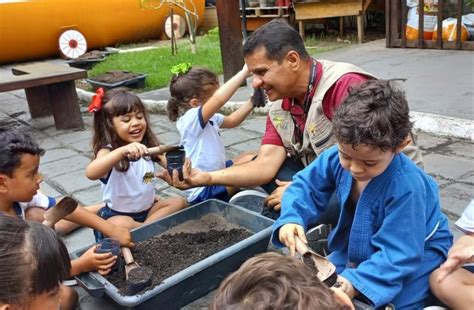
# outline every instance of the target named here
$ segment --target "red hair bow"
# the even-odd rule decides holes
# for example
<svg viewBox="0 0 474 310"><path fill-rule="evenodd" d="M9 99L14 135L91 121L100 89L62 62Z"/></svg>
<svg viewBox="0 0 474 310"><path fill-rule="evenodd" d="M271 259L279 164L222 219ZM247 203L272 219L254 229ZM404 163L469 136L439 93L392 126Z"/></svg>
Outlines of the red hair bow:
<svg viewBox="0 0 474 310"><path fill-rule="evenodd" d="M95 94L92 98L92 101L89 106L87 110L91 113L99 111L102 107L102 99L105 93L104 89L102 88L98 88L96 91L96 96Z"/></svg>

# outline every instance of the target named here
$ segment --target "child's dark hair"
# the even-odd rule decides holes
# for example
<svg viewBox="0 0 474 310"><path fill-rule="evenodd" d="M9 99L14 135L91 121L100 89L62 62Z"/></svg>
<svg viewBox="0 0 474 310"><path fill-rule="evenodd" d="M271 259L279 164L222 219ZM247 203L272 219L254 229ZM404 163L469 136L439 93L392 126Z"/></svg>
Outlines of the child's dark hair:
<svg viewBox="0 0 474 310"><path fill-rule="evenodd" d="M168 117L171 121L175 121L185 112L190 108L189 103L191 99L196 98L201 101L205 101L213 95L210 92L216 89L219 85L219 83L217 75L211 71L205 68L193 67L188 72L175 75L172 78L169 86L171 97L168 101L167 106L167 111Z"/></svg>
<svg viewBox="0 0 474 310"><path fill-rule="evenodd" d="M235 272L226 278L221 284L210 307L211 310L227 309L252 310L275 309L297 309L301 310L312 309L346 309L345 306L336 301L333 291L320 281L313 270L308 266L292 257L287 256L274 252L268 252L249 259Z"/></svg>
<svg viewBox="0 0 474 310"><path fill-rule="evenodd" d="M11 129L0 129L0 173L7 175L11 178L15 169L21 165L21 157L24 153L28 154L41 156L45 153L44 149L40 148L37 143L33 141L32 137L28 134L19 132L19 131Z"/></svg>
<svg viewBox="0 0 474 310"><path fill-rule="evenodd" d="M409 107L404 92L396 88L393 82L384 80L370 80L357 87L350 90L348 96L337 110L333 118L333 131L339 143L350 144L354 146L364 144L378 146L382 151L390 150L394 150L401 145L411 132L413 125L409 117Z"/></svg>
<svg viewBox="0 0 474 310"><path fill-rule="evenodd" d="M0 303L17 305L28 302L29 296L35 296L58 289L61 282L69 276L71 265L67 249L55 231L44 225L33 222L26 222L17 217L0 214Z"/></svg>
<svg viewBox="0 0 474 310"><path fill-rule="evenodd" d="M116 88L105 93L104 97L102 99L102 108L98 111L94 112L94 121L93 125L94 129L92 144L94 155L96 155L101 149L110 146L113 150L128 143L121 140L115 131L112 120L115 117L129 113L136 110L144 115L147 125L146 131L142 143L148 147L153 147L159 145L159 140L152 132L146 110L141 100L138 96L124 88ZM127 170L129 166L127 161L123 161L120 166L123 167L123 170Z"/></svg>

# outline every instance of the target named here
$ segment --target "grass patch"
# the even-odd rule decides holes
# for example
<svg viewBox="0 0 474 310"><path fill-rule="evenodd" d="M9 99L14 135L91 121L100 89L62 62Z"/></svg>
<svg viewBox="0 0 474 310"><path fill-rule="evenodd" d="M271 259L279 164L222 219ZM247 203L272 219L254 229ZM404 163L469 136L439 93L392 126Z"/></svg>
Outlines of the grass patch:
<svg viewBox="0 0 474 310"><path fill-rule="evenodd" d="M163 44L153 49L142 51L114 54L110 55L103 61L93 67L88 73L90 77L95 77L108 71L119 70L124 70L132 72L147 74L145 88L138 91L146 91L166 87L169 83L170 79L172 75L170 71L171 67L179 63L188 62L195 66L203 66L213 71L219 75L223 73L218 31L216 27L203 36L197 37L197 53L192 55L189 41L181 39L178 43L178 53L175 55L171 55L171 48L170 44ZM311 36L306 39L305 43L311 55L315 55L346 46L347 45Z"/></svg>
<svg viewBox="0 0 474 310"><path fill-rule="evenodd" d="M156 48L144 51L114 54L107 57L106 60L94 66L88 73L91 78L109 71L116 70L125 70L138 73L146 73L147 75L145 86L141 91L145 91L164 87L168 85L172 74L170 71L171 67L177 64L190 61L192 65L204 66L221 75L223 71L221 60L221 55L217 30L207 35L197 38L197 54L191 54L191 47L189 41L182 41L178 42L178 53L175 55L171 55L171 47L169 44L160 46Z"/></svg>

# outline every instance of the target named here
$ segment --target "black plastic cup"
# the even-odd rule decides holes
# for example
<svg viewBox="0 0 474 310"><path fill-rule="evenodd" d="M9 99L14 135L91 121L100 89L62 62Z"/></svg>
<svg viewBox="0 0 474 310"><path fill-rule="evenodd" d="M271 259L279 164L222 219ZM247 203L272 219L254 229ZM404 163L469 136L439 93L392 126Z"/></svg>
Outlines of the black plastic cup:
<svg viewBox="0 0 474 310"><path fill-rule="evenodd" d="M183 180L183 167L185 159L185 155L186 155L184 150L174 150L176 151L171 151L166 153L167 167L168 172L172 177L173 175L173 170L178 170L180 180Z"/></svg>
<svg viewBox="0 0 474 310"><path fill-rule="evenodd" d="M117 259L115 264L113 265L112 270L113 272L118 271L121 266L120 245L120 243L118 239L112 238L104 238L99 241L95 250L95 253L112 253L112 255L117 256Z"/></svg>

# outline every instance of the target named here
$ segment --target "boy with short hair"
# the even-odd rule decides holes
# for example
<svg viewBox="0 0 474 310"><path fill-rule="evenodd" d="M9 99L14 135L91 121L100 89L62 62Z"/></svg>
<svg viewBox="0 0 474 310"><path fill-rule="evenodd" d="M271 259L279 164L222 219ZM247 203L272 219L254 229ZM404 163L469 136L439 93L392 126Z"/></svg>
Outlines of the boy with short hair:
<svg viewBox="0 0 474 310"><path fill-rule="evenodd" d="M337 288L331 289L320 281L313 269L299 260L274 252L268 252L249 259L235 272L228 276L221 284L210 307L211 310L228 309L244 309L252 310L275 309L310 309L331 310L354 309L348 296Z"/></svg>
<svg viewBox="0 0 474 310"><path fill-rule="evenodd" d="M409 136L412 126L409 117L409 108L403 92L395 88L390 81L372 80L351 91L348 97L336 112L333 119L333 132L339 144L326 151L305 169L295 176L292 185L284 192L281 217L274 223L272 242L278 246L286 245L294 253L296 235L306 242L305 231L325 210L330 197L335 192L341 208L337 225L329 237L330 259L337 267L343 290L352 298L356 297L376 307L391 303L398 309L422 308L429 293L429 274L445 260L448 250L452 243L452 236L448 229L448 223L440 208L438 188L436 182L400 151L410 142Z"/></svg>
<svg viewBox="0 0 474 310"><path fill-rule="evenodd" d="M56 204L56 200L39 192L39 185L42 181L42 177L39 172L39 168L40 156L44 154L44 150L37 145L29 135L14 130L0 129L0 212L13 216L18 216L24 219L28 219L28 213L30 209L39 207L45 209L52 207ZM77 207L66 219L81 225L96 229L104 233L105 235L119 239L123 246L133 246L129 230L114 225L82 207ZM72 269L74 272L78 266L79 272L90 271L90 267L95 267L101 265L96 261L89 261L78 265L74 263Z"/></svg>
<svg viewBox="0 0 474 310"><path fill-rule="evenodd" d="M17 216L25 220L28 216L29 210L40 208L46 209L52 207L56 204L56 200L39 192L39 185L42 181L42 177L39 172L40 157L46 152L38 146L28 134L21 133L15 130L0 129L0 212L12 216ZM108 236L119 239L123 246L133 246L130 233L127 229L115 226L82 207L78 208L65 218L81 225L96 229ZM95 247L94 245L80 257L71 261L71 276L95 270L102 274L109 273L117 258L110 253L94 253ZM77 293L72 289L61 285L61 309L73 309L77 302Z"/></svg>

